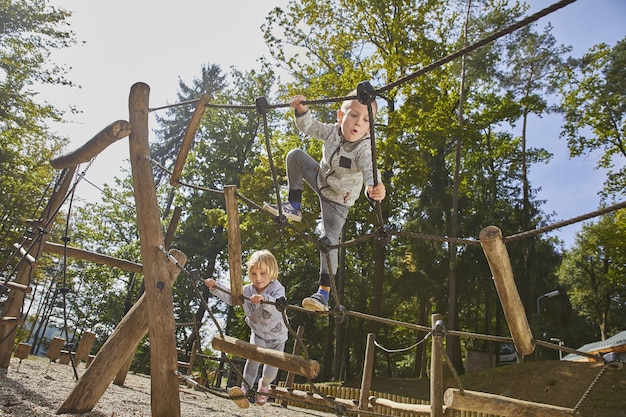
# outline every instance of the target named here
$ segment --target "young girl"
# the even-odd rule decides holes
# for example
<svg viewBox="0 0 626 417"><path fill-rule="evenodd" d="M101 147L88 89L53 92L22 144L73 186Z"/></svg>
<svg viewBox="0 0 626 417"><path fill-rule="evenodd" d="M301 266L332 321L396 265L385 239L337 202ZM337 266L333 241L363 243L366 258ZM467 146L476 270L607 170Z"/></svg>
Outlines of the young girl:
<svg viewBox="0 0 626 417"><path fill-rule="evenodd" d="M269 250L259 250L252 254L246 264L251 283L243 286L243 294L246 298L243 307L246 316L245 321L251 330L250 343L266 348L280 351L284 351L285 344L288 338L288 329L283 320L282 315L274 305L260 303L264 301L274 302L278 299L285 296L285 288L278 280L278 267L276 259ZM247 385L243 384L242 387L230 387L229 396L242 408L249 408L249 402L245 396L247 387L253 387L260 363L249 359L245 363L243 375ZM257 405L264 405L268 400L269 386L277 376L278 368L265 364L259 381L256 399ZM205 283L212 293L228 304L232 306L232 299L230 294L222 291L215 280L208 278ZM225 285L225 290L230 290Z"/></svg>

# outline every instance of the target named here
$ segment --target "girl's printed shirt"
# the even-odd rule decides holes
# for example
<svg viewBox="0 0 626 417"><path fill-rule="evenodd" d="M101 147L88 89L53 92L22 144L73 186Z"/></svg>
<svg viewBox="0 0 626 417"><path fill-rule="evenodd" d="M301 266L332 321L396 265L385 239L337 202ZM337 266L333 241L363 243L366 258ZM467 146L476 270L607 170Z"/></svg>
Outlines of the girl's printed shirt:
<svg viewBox="0 0 626 417"><path fill-rule="evenodd" d="M247 299L243 303L243 308L246 315L245 321L256 336L264 340L268 343L278 343L285 342L288 338L288 329L283 320L282 314L278 311L274 305L259 303L261 304L253 304ZM274 302L278 299L285 296L285 287L277 280L272 280L268 286L260 294L264 296L265 301ZM232 299L229 293L220 291L219 287L211 292L227 304L232 305ZM252 284L243 285L243 295L248 298L258 293ZM225 289L230 290L225 285Z"/></svg>

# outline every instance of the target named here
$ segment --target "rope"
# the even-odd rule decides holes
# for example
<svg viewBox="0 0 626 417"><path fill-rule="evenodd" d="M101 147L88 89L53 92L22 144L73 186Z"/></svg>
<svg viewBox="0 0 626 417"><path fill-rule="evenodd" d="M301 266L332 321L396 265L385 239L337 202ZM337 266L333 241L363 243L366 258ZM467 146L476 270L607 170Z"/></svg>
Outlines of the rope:
<svg viewBox="0 0 626 417"><path fill-rule="evenodd" d="M432 331L426 334L421 340L410 346L404 348L396 349L388 349L379 344L375 339L374 344L375 346L387 353L399 353L408 351L416 347L425 341L432 335Z"/></svg>

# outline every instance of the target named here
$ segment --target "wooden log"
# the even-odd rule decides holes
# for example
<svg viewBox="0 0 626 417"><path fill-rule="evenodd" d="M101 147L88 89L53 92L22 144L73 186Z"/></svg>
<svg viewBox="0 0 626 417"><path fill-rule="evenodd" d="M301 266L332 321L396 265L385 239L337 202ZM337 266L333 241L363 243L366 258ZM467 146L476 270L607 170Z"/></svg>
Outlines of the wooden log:
<svg viewBox="0 0 626 417"><path fill-rule="evenodd" d="M59 363L62 364L66 365L70 363L70 358L71 354L69 351L62 350L60 353Z"/></svg>
<svg viewBox="0 0 626 417"><path fill-rule="evenodd" d="M223 338L218 334L212 339L212 347L216 350L237 356L273 366L312 379L318 375L321 367L317 361L306 359L300 356L296 356L288 353L265 348L225 335Z"/></svg>
<svg viewBox="0 0 626 417"><path fill-rule="evenodd" d="M293 349L293 355L300 356L300 353L303 347L300 341L302 339L304 332L304 326L298 326L296 334L296 338ZM295 373L292 372L288 372L285 382L285 388L289 389L292 388L295 378ZM288 401L284 399L281 403L281 407L288 407Z"/></svg>
<svg viewBox="0 0 626 417"><path fill-rule="evenodd" d="M518 352L523 355L529 355L534 351L535 347L532 341L532 334L525 310L520 298L515 282L508 252L504 243L500 229L495 226L487 226L479 233L479 238L491 270L498 295L502 305L512 338Z"/></svg>
<svg viewBox="0 0 626 417"><path fill-rule="evenodd" d="M237 202L236 197L236 186L228 185L224 187L228 226L228 245L230 280L230 288L232 303L234 305L242 305L244 300L240 297L243 295L242 276L241 242Z"/></svg>
<svg viewBox="0 0 626 417"><path fill-rule="evenodd" d="M318 394L314 394L303 391L290 389L283 387L272 387L269 394L275 397L287 398L297 403L302 403L320 407L329 407L330 405L326 399ZM338 398L332 399L337 403L345 406L347 410L357 410L358 406L354 400L349 400Z"/></svg>
<svg viewBox="0 0 626 417"><path fill-rule="evenodd" d="M149 328L151 363L151 395L152 417L180 417L179 381L176 375L177 364L174 311L172 293L172 281L167 279L169 261L161 251L164 247L164 239L150 154L148 113L150 87L144 83L136 83L131 88L129 99L129 120L133 128L129 140L131 167L141 253L145 288L146 302L151 313L149 317Z"/></svg>
<svg viewBox="0 0 626 417"><path fill-rule="evenodd" d="M177 186L179 182L181 175L184 166L189 152L192 146L195 135L207 106L210 100L210 96L205 93L199 99L184 136L180 151L179 150L170 181L170 185Z"/></svg>
<svg viewBox="0 0 626 417"><path fill-rule="evenodd" d="M371 387L371 381L374 369L375 349L376 349L375 344L376 335L373 333L368 333L367 338L364 365L361 384L361 387L358 410L367 412L369 404L368 400Z"/></svg>
<svg viewBox="0 0 626 417"><path fill-rule="evenodd" d="M65 253L72 258L81 259L96 263L118 268L128 272L143 273L143 268L141 264L134 262L101 254L83 249L67 246L67 248L62 244L53 243L49 242L45 242L42 249L46 252L61 255Z"/></svg>
<svg viewBox="0 0 626 417"><path fill-rule="evenodd" d="M61 352L62 347L64 346L66 341L62 338L54 337L49 346L47 351L46 356L51 361L55 361L60 358L59 357Z"/></svg>
<svg viewBox="0 0 626 417"><path fill-rule="evenodd" d="M167 251L170 247L173 241L175 234L182 212L182 207L176 206L173 213L169 224L166 233L164 240L164 246Z"/></svg>
<svg viewBox="0 0 626 417"><path fill-rule="evenodd" d="M125 365L134 354L137 346L149 330L149 316L152 310L146 299L148 295L144 293L123 318L109 338L100 349L98 354L74 387L71 393L58 410L56 414L72 413L77 414L90 412L102 396L120 368ZM173 283L181 270L171 262L168 267L167 279ZM186 256L181 252L173 249L169 251L182 267L186 262ZM174 351L174 360L177 355ZM171 374L175 376L174 370Z"/></svg>
<svg viewBox="0 0 626 417"><path fill-rule="evenodd" d="M369 396L369 403L372 408L373 407L380 406L386 408L395 412L406 412L419 415L424 415L429 416L431 413L431 406L427 404L412 404L397 402L389 399L385 399L373 396Z"/></svg>
<svg viewBox="0 0 626 417"><path fill-rule="evenodd" d="M132 130L131 126L128 121L118 120L107 126L81 147L70 153L52 159L51 164L54 168L59 169L74 167L78 165L89 161L96 156L107 147L118 140L128 136Z"/></svg>
<svg viewBox="0 0 626 417"><path fill-rule="evenodd" d="M27 359L30 354L32 347L33 346L27 343L19 343L15 351L14 356L20 359L20 360Z"/></svg>
<svg viewBox="0 0 626 417"><path fill-rule="evenodd" d="M444 402L447 407L455 410L480 412L486 415L511 416L512 417L522 416L527 417L571 417L574 411L573 409L546 404L531 402L497 395L488 393L464 390L462 395L457 388L450 388L446 390L444 397Z"/></svg>
<svg viewBox="0 0 626 417"><path fill-rule="evenodd" d="M431 321L433 332L431 350L431 364L430 387L430 394L431 408L430 413L431 417L443 417L443 368L443 352L442 348L443 334L439 326L442 319L442 314L433 314L431 317Z"/></svg>
<svg viewBox="0 0 626 417"><path fill-rule="evenodd" d="M32 288L26 285L21 284L11 281L7 282L3 284L5 285L12 290L19 291L23 292L25 294L29 294L32 292Z"/></svg>
<svg viewBox="0 0 626 417"><path fill-rule="evenodd" d="M95 333L86 331L81 336L76 353L76 360L80 362L81 361L87 362L89 356L95 340Z"/></svg>
<svg viewBox="0 0 626 417"><path fill-rule="evenodd" d="M40 242L45 242L53 225L55 224L54 220L58 212L60 207L65 201L65 197L72 182L75 171L75 167L63 171L59 177L53 189L53 193L38 223L42 230L42 234L39 236ZM12 326L0 326L0 368L8 369L15 341L17 326L21 324L17 320ZM9 293L2 310L3 317L9 317L14 319L20 316L22 310L24 298L24 293L15 291ZM24 263L20 263L14 282L18 284L28 285L33 272L33 267ZM36 249L30 254L37 260L42 252L41 245L35 245Z"/></svg>
<svg viewBox="0 0 626 417"><path fill-rule="evenodd" d="M13 247L19 252L20 256L24 259L32 266L33 266L37 263L36 262L35 258L26 251L23 247L23 246L17 243L13 243Z"/></svg>

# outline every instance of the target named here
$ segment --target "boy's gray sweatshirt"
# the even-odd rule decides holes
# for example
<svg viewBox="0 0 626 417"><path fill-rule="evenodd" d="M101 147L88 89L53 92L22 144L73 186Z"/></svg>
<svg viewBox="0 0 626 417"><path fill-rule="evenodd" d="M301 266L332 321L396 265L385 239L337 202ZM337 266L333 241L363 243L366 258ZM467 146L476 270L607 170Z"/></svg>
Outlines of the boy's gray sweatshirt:
<svg viewBox="0 0 626 417"><path fill-rule="evenodd" d="M323 123L313 118L310 111L303 114L296 113L295 124L300 131L310 136L323 141L322 158L319 164L320 168L317 175L318 187L323 197L335 203L350 207L354 204L359 196L364 184L366 191L368 186L374 186L371 150L371 142L369 134L355 142L347 142L341 133L340 125L338 123L332 124ZM379 181L380 175L376 170Z"/></svg>
<svg viewBox="0 0 626 417"><path fill-rule="evenodd" d="M278 311L274 305L266 304L253 304L247 298L242 305L246 316L245 321L255 335L269 343L279 343L287 341L288 337L288 329L283 320L282 314ZM285 297L285 287L276 279L271 281L264 291L260 294L264 296L265 301L274 302L281 297ZM232 299L230 294L222 291L218 288L211 292L227 304L232 305ZM253 295L258 293L252 284L243 285L243 295L249 298Z"/></svg>

